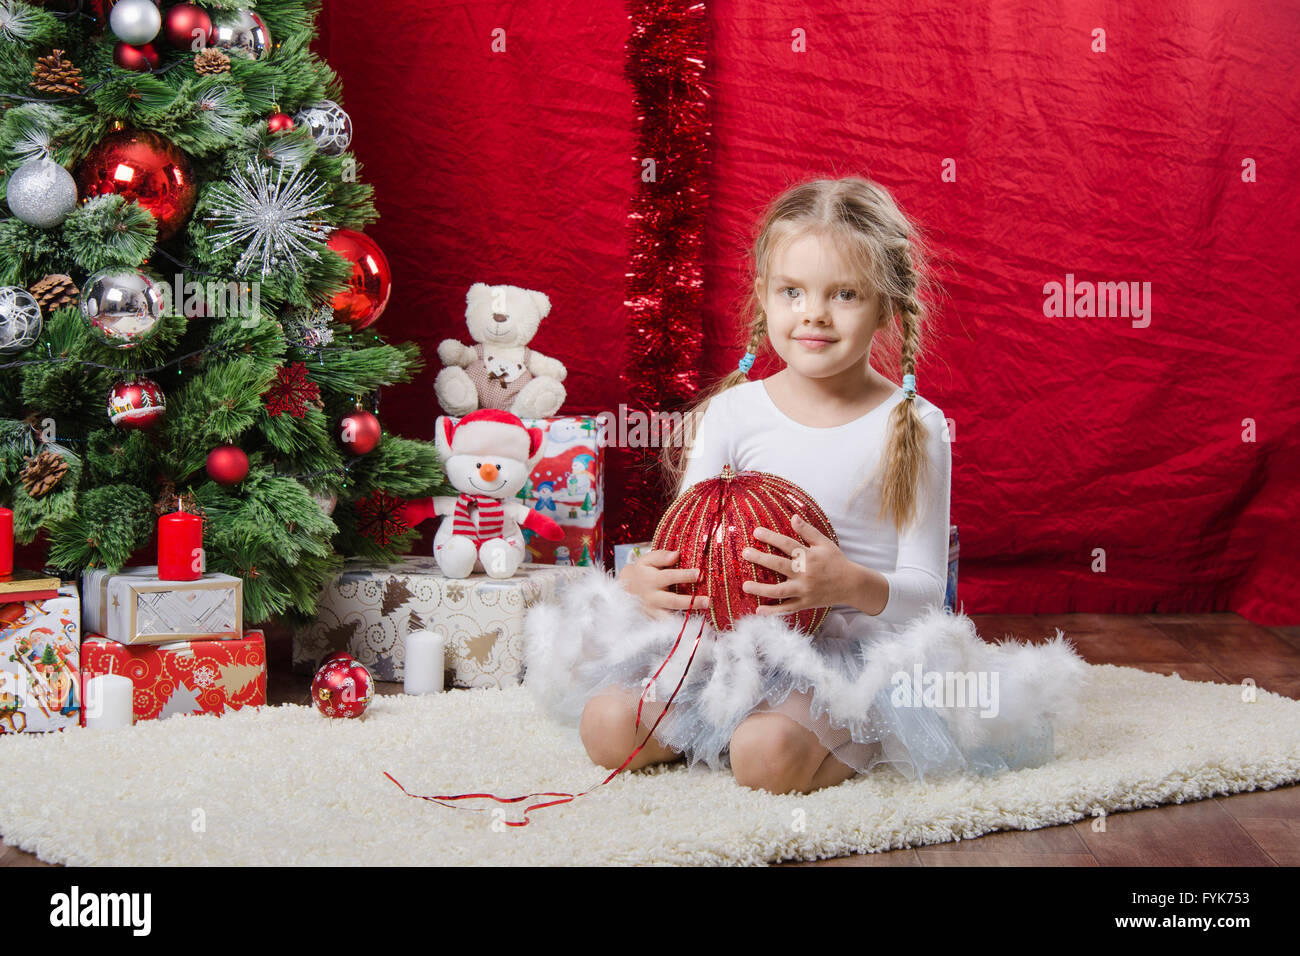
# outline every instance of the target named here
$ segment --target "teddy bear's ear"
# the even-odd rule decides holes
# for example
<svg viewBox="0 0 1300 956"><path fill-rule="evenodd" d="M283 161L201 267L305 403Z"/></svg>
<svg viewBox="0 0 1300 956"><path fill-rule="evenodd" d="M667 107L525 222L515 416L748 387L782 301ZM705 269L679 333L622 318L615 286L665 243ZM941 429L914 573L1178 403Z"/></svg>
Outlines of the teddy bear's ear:
<svg viewBox="0 0 1300 956"><path fill-rule="evenodd" d="M537 291L529 290L528 294L532 300L534 305L537 309L540 318L545 318L549 313L551 309L551 303L548 297L544 293Z"/></svg>
<svg viewBox="0 0 1300 956"><path fill-rule="evenodd" d="M472 285L468 291L466 300L467 307L471 308L475 305L476 301L480 301L491 293L491 286L481 282L477 282Z"/></svg>
<svg viewBox="0 0 1300 956"><path fill-rule="evenodd" d="M438 417L435 423L435 445L438 452L444 461L451 457L451 442L455 427L450 416L443 415Z"/></svg>

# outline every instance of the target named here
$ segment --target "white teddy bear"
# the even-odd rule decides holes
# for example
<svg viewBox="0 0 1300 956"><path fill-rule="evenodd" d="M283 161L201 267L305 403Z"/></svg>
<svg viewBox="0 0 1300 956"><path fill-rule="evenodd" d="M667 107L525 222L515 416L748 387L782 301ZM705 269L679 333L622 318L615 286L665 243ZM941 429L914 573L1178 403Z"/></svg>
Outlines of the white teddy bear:
<svg viewBox="0 0 1300 956"><path fill-rule="evenodd" d="M539 419L554 416L567 397L562 382L568 373L562 362L527 348L542 320L550 313L551 303L544 293L508 285L473 284L467 295L466 319L469 333L477 344L472 347L450 338L439 343L438 354L445 366L435 378L435 393L445 413L458 418L481 408L507 410L522 419Z"/></svg>

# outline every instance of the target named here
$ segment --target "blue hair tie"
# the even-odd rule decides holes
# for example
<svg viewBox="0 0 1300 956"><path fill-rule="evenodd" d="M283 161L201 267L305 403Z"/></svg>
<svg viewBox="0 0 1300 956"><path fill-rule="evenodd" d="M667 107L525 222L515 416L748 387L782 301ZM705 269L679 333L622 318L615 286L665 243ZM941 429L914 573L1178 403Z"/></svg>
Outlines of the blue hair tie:
<svg viewBox="0 0 1300 956"><path fill-rule="evenodd" d="M751 352L747 352L739 362L738 367L741 371L747 375L752 367L756 358L756 354Z"/></svg>
<svg viewBox="0 0 1300 956"><path fill-rule="evenodd" d="M910 398L916 394L915 379L915 375L910 373L903 376L902 386L905 393L905 397Z"/></svg>

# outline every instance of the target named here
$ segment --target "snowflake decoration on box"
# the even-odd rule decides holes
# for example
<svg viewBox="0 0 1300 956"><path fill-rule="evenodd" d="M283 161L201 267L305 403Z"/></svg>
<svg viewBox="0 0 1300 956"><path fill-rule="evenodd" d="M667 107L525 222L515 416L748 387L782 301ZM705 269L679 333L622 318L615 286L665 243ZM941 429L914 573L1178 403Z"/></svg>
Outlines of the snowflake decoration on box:
<svg viewBox="0 0 1300 956"><path fill-rule="evenodd" d="M290 344L302 349L317 349L328 345L334 340L334 332L330 325L334 317L333 306L327 303L313 310L307 309L297 309L283 319L282 324Z"/></svg>
<svg viewBox="0 0 1300 956"><path fill-rule="evenodd" d="M405 500L379 489L364 498L358 499L354 504L356 519L355 526L358 533L385 548L395 539L409 531L410 527L404 519L406 504Z"/></svg>
<svg viewBox="0 0 1300 956"><path fill-rule="evenodd" d="M211 665L205 663L196 668L192 674L192 680L196 686L203 689L207 689L215 685L218 675Z"/></svg>
<svg viewBox="0 0 1300 956"><path fill-rule="evenodd" d="M214 250L219 251L235 244L244 244L244 251L234 267L243 275L255 261L259 263L263 278L286 268L296 274L301 271L300 258L319 260L320 255L309 243L325 243L333 227L319 220L320 214L332 204L320 202L325 187L312 173L300 167L279 167L273 175L263 164L249 162L244 173L235 173L231 182L219 184L214 188L222 204L208 217L215 239Z"/></svg>
<svg viewBox="0 0 1300 956"><path fill-rule="evenodd" d="M267 411L272 416L278 416L287 412L293 417L298 418L306 417L308 403L320 405L320 389L318 384L310 380L305 363L295 362L277 368L276 379L264 395Z"/></svg>

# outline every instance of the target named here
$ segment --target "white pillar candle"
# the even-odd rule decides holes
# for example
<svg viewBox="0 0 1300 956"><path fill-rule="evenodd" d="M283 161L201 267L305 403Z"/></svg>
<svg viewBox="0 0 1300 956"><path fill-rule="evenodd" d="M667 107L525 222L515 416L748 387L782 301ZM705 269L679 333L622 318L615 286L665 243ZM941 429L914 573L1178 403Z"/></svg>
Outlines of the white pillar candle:
<svg viewBox="0 0 1300 956"><path fill-rule="evenodd" d="M444 654L445 640L443 634L424 630L407 633L406 637L404 671L404 693L416 695L442 692L444 688Z"/></svg>
<svg viewBox="0 0 1300 956"><path fill-rule="evenodd" d="M127 676L109 673L92 677L86 683L84 704L87 726L100 729L110 729L133 725L132 701L134 688L131 680Z"/></svg>

